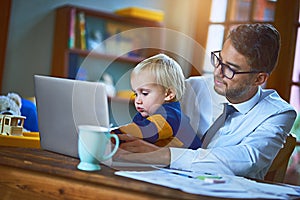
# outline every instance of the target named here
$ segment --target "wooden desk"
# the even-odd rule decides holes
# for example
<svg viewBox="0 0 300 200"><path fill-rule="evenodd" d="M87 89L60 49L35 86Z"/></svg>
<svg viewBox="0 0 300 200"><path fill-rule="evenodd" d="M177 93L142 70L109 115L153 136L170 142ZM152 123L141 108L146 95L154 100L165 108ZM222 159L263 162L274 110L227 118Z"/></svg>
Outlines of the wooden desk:
<svg viewBox="0 0 300 200"><path fill-rule="evenodd" d="M103 165L101 171L91 172L80 171L76 167L80 160L74 158L38 149L11 147L1 147L0 149L0 195L2 200L13 199L20 199L24 200L41 199L45 200L50 199L70 199L74 200L81 199L132 199L136 200L151 199L219 199L218 198L203 196L189 194L176 190L127 178L114 175L114 170Z"/></svg>

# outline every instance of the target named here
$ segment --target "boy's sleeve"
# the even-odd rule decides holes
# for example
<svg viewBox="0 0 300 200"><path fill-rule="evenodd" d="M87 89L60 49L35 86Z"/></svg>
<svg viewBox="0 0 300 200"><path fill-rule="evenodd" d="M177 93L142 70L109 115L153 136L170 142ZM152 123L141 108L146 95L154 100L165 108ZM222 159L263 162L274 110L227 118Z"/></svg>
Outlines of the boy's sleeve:
<svg viewBox="0 0 300 200"><path fill-rule="evenodd" d="M140 128L139 127L136 123L132 122L133 123L130 123L126 125L119 127L119 129L117 129L115 133L119 134L120 133L125 134L129 134L135 137L143 139L143 135Z"/></svg>
<svg viewBox="0 0 300 200"><path fill-rule="evenodd" d="M139 119L140 120L135 119L133 122L123 126L113 132L117 133L129 134L135 137L143 139L149 142L154 143L160 140L166 139L172 137L173 135L173 131L171 126L170 125L163 116L159 114L155 114L147 118Z"/></svg>

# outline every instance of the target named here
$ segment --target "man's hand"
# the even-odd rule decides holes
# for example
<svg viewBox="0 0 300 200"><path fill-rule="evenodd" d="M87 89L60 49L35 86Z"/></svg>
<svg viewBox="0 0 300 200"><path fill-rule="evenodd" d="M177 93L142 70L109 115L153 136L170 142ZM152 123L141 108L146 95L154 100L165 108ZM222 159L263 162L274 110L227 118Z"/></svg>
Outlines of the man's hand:
<svg viewBox="0 0 300 200"><path fill-rule="evenodd" d="M158 164L165 165L169 165L170 163L170 152L168 148L162 148L155 145L134 137L128 134L118 134L120 141L122 141L118 151L114 157L116 160L120 160L141 163Z"/></svg>
<svg viewBox="0 0 300 200"><path fill-rule="evenodd" d="M121 149L134 153L146 153L155 151L159 150L159 147L153 144L147 142L138 138L132 136L128 134L119 134L118 136L120 140L122 142L120 146Z"/></svg>

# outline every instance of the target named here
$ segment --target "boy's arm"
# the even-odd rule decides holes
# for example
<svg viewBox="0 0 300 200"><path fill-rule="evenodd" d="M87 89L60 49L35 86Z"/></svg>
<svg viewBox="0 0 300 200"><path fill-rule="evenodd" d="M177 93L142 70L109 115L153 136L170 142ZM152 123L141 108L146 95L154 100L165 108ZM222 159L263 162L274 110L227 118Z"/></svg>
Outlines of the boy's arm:
<svg viewBox="0 0 300 200"><path fill-rule="evenodd" d="M118 133L129 134L131 135L138 138L144 139L149 142L154 143L160 140L166 139L172 137L173 135L173 129L163 116L159 114L155 114L147 118L137 120L136 118L133 122L123 126L113 132Z"/></svg>

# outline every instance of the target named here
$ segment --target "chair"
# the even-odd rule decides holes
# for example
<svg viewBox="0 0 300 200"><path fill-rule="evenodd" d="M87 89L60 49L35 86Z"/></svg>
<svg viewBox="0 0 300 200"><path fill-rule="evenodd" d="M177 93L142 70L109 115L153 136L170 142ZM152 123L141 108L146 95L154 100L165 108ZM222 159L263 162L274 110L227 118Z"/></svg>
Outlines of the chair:
<svg viewBox="0 0 300 200"><path fill-rule="evenodd" d="M296 141L296 137L294 134L290 133L287 137L286 142L284 145L284 146L278 153L273 161L271 166L268 171L264 179L268 181L277 182L281 182L281 184L284 180L288 164L290 157L295 148L297 142Z"/></svg>

